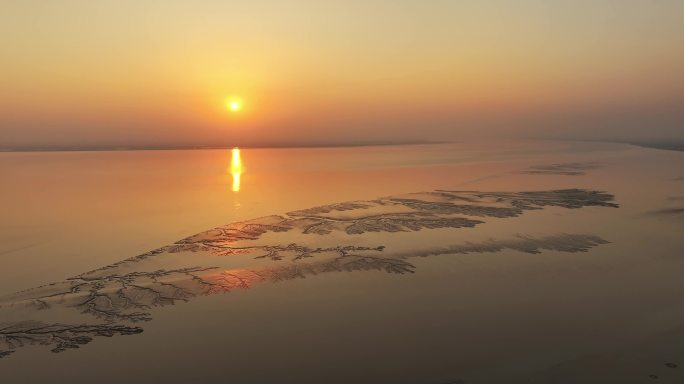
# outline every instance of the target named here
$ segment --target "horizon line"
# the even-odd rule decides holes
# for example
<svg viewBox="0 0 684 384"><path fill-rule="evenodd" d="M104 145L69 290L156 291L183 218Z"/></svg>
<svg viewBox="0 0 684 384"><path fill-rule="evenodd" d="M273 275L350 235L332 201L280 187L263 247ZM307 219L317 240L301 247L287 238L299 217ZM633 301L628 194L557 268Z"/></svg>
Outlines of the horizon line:
<svg viewBox="0 0 684 384"><path fill-rule="evenodd" d="M191 145L183 144L161 145L85 145L23 146L19 146L0 148L0 153L35 152L99 152L132 151L173 150L196 150L242 148L332 148L355 147L387 146L400 145L427 145L451 143L455 141L447 140L442 141L428 140L406 140L404 141L370 141L346 142L337 144L333 143L320 142L316 143L274 143L235 145Z"/></svg>

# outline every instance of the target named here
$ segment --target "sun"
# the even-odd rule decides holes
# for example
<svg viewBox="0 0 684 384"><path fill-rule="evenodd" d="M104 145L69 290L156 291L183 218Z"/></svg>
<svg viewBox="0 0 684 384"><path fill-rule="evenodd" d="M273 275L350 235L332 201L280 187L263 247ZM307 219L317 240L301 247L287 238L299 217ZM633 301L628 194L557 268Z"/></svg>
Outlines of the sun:
<svg viewBox="0 0 684 384"><path fill-rule="evenodd" d="M242 101L234 98L230 98L232 99L227 99L225 103L228 110L232 112L237 112L241 110L242 108Z"/></svg>

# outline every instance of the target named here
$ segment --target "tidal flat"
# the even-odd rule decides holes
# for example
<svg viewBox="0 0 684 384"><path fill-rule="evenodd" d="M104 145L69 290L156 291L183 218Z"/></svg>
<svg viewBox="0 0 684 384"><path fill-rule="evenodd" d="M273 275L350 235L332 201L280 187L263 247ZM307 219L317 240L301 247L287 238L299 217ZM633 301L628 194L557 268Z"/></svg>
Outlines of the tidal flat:
<svg viewBox="0 0 684 384"><path fill-rule="evenodd" d="M610 383L681 382L684 376L684 305L679 294L684 287L684 221L682 217L684 184L677 180L684 168L684 153L620 144L581 142L515 142L300 149L241 149L241 168L236 170L229 150L17 153L0 153L2 215L0 238L0 373L12 383L59 381L78 383L225 381L240 383Z"/></svg>

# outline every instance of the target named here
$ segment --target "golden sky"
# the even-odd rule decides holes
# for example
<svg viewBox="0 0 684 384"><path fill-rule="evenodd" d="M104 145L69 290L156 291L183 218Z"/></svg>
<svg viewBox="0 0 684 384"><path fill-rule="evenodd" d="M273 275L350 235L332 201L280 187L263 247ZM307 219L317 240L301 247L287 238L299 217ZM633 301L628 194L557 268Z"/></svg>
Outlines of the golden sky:
<svg viewBox="0 0 684 384"><path fill-rule="evenodd" d="M684 1L354 1L180 1L164 0L70 1L7 0L0 2L0 146L239 145L334 143L404 140L448 140L480 135L621 138L684 138ZM241 99L241 110L232 112L225 107L227 98Z"/></svg>

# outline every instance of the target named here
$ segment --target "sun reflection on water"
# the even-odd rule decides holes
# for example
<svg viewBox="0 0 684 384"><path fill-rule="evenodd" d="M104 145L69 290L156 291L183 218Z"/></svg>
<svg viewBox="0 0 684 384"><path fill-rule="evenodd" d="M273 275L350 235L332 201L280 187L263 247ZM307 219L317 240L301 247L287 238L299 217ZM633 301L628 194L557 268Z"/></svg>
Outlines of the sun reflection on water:
<svg viewBox="0 0 684 384"><path fill-rule="evenodd" d="M232 177L232 192L239 192L240 188L240 183L241 183L240 179L242 171L242 163L240 154L240 150L238 147L234 147L231 151L232 156L231 157L231 163L230 170Z"/></svg>

